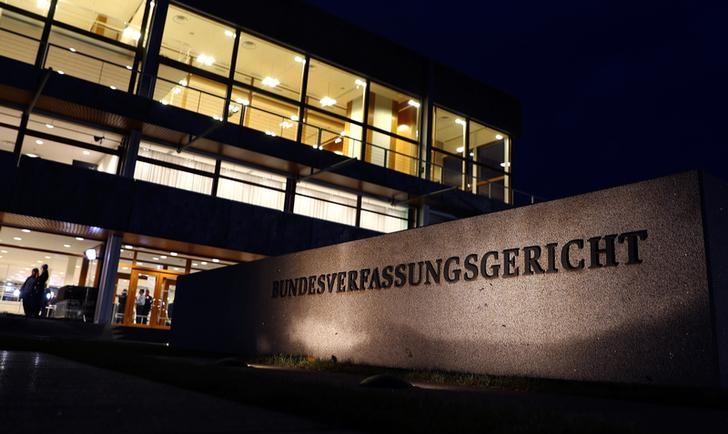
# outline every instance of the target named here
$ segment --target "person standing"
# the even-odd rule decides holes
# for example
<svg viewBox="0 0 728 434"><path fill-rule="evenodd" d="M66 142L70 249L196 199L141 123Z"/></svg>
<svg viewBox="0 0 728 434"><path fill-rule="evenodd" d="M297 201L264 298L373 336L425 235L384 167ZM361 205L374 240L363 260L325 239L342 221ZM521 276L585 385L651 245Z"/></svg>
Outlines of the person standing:
<svg viewBox="0 0 728 434"><path fill-rule="evenodd" d="M124 321L127 299L127 289L123 289L121 294L118 296L118 300L117 311L115 317L115 322L120 323Z"/></svg>
<svg viewBox="0 0 728 434"><path fill-rule="evenodd" d="M145 297L143 315L143 321L142 319L143 324L147 324L148 322L149 314L151 310L153 299L154 298L150 296L150 294L149 289L145 290Z"/></svg>
<svg viewBox="0 0 728 434"><path fill-rule="evenodd" d="M38 317L41 309L44 304L45 291L47 282L49 277L48 268L48 264L42 264L41 270L40 274L35 281L31 295L33 305L31 307L31 317Z"/></svg>
<svg viewBox="0 0 728 434"><path fill-rule="evenodd" d="M20 297L22 301L24 313L27 318L32 316L33 303L34 304L32 295L35 282L39 275L39 271L38 268L33 268L31 274L25 281L22 286L20 290Z"/></svg>
<svg viewBox="0 0 728 434"><path fill-rule="evenodd" d="M142 323L142 319L144 314L144 306L145 302L144 289L139 289L139 291L135 301L136 311L136 324Z"/></svg>

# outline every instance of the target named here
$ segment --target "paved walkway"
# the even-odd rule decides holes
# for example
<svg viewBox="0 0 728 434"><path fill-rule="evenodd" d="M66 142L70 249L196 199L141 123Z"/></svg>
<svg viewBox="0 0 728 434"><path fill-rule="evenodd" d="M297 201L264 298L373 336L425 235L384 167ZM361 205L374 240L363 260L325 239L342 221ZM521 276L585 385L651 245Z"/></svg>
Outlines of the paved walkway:
<svg viewBox="0 0 728 434"><path fill-rule="evenodd" d="M47 433L54 432L91 433L164 433L168 432L191 433L244 433L255 432L278 433L313 432L340 432L298 417L237 403L123 374L78 363L43 353L0 350L0 433Z"/></svg>

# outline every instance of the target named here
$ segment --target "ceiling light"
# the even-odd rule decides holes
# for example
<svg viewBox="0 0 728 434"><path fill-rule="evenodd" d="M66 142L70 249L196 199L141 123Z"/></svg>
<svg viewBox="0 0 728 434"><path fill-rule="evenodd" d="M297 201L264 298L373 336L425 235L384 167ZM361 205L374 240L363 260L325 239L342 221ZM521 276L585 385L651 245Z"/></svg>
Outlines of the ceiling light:
<svg viewBox="0 0 728 434"><path fill-rule="evenodd" d="M68 48L69 50L69 51L76 53L74 52L76 52L78 51L74 48L72 47Z"/></svg>
<svg viewBox="0 0 728 434"><path fill-rule="evenodd" d="M128 70L132 70L133 69L131 65L126 65L126 69Z"/></svg>
<svg viewBox="0 0 728 434"><path fill-rule="evenodd" d="M234 113L232 114L238 113L241 109L242 108L237 105L230 104L229 107L230 112Z"/></svg>
<svg viewBox="0 0 728 434"><path fill-rule="evenodd" d="M75 237L76 240L80 241L84 241L84 238L82 237Z"/></svg>
<svg viewBox="0 0 728 434"><path fill-rule="evenodd" d="M213 257L212 262L216 263L220 262L219 259L214 258Z"/></svg>
<svg viewBox="0 0 728 434"><path fill-rule="evenodd" d="M181 86L185 87L189 84L188 83L187 79L182 79L178 82Z"/></svg>
<svg viewBox="0 0 728 434"><path fill-rule="evenodd" d="M85 255L88 260L92 261L96 259L97 258L97 254L95 249L94 248L90 248L85 251Z"/></svg>
<svg viewBox="0 0 728 434"><path fill-rule="evenodd" d="M235 101L240 104L244 106L248 106L250 103L248 99L247 98L243 98L238 97Z"/></svg>
<svg viewBox="0 0 728 434"><path fill-rule="evenodd" d="M129 267L122 267L122 270L129 270Z"/></svg>
<svg viewBox="0 0 728 434"><path fill-rule="evenodd" d="M45 256L45 259L51 259L51 256Z"/></svg>
<svg viewBox="0 0 728 434"><path fill-rule="evenodd" d="M86 150L85 150L81 152L83 153L82 154L87 156L90 155L90 152Z"/></svg>
<svg viewBox="0 0 728 434"><path fill-rule="evenodd" d="M65 71L59 70L56 72L61 75L63 75L66 73L64 72Z"/></svg>
<svg viewBox="0 0 728 434"><path fill-rule="evenodd" d="M224 35L227 37L235 38L235 32L227 29L224 31Z"/></svg>
<svg viewBox="0 0 728 434"><path fill-rule="evenodd" d="M175 267L173 267L174 272L175 271L179 271L179 268Z"/></svg>
<svg viewBox="0 0 728 434"><path fill-rule="evenodd" d="M160 255L160 258L163 259L167 259L167 256L163 255Z"/></svg>
<svg viewBox="0 0 728 434"><path fill-rule="evenodd" d="M299 121L299 116L295 115L291 115L290 118L291 120L295 122Z"/></svg>
<svg viewBox="0 0 728 434"><path fill-rule="evenodd" d="M292 123L284 120L278 125L285 129L292 127L293 125Z"/></svg>
<svg viewBox="0 0 728 434"><path fill-rule="evenodd" d="M341 136L345 136L346 135L346 131L342 131L338 134Z"/></svg>
<svg viewBox="0 0 728 434"><path fill-rule="evenodd" d="M192 263L192 266L196 266L194 267L198 266L198 263Z"/></svg>
<svg viewBox="0 0 728 434"><path fill-rule="evenodd" d="M410 126L407 124L400 124L401 125L398 125L397 130L398 132L402 132L409 131L410 130Z"/></svg>
<svg viewBox="0 0 728 434"><path fill-rule="evenodd" d="M69 244L64 244L63 246L66 248L70 248L72 246Z"/></svg>
<svg viewBox="0 0 728 434"><path fill-rule="evenodd" d="M334 99L328 96L324 96L324 97L320 99L320 103L322 107L325 107L332 106L338 102Z"/></svg>
<svg viewBox="0 0 728 434"><path fill-rule="evenodd" d="M269 76L264 77L264 78L261 83L265 86L271 87L275 87L279 85L280 83L281 82L277 79Z"/></svg>
<svg viewBox="0 0 728 434"><path fill-rule="evenodd" d="M207 262L203 261L199 264L204 265L202 266L209 264Z"/></svg>
<svg viewBox="0 0 728 434"><path fill-rule="evenodd" d="M41 264L44 262L41 260L36 261L37 263Z"/></svg>
<svg viewBox="0 0 728 434"><path fill-rule="evenodd" d="M298 63L305 64L306 62L305 58L301 56L295 56L294 59L294 61Z"/></svg>
<svg viewBox="0 0 728 434"><path fill-rule="evenodd" d="M125 27L122 33L122 37L127 39L131 39L135 41L137 41L140 39L141 35L140 31L136 29L129 26L128 26L126 27Z"/></svg>
<svg viewBox="0 0 728 434"><path fill-rule="evenodd" d="M50 129L53 129L54 127L54 125L50 124L46 123L48 124L45 124L46 127Z"/></svg>
<svg viewBox="0 0 728 434"><path fill-rule="evenodd" d="M156 261L160 260L159 259L158 257L153 257L152 259Z"/></svg>
<svg viewBox="0 0 728 434"><path fill-rule="evenodd" d="M474 152L470 152L469 155L472 157L474 157Z"/></svg>
<svg viewBox="0 0 728 434"><path fill-rule="evenodd" d="M50 1L48 0L37 0L36 3L37 8L42 9L46 9L49 7L50 3Z"/></svg>
<svg viewBox="0 0 728 434"><path fill-rule="evenodd" d="M456 150L457 153L461 153L464 152L464 148L462 145L461 147L457 147Z"/></svg>
<svg viewBox="0 0 728 434"><path fill-rule="evenodd" d="M164 99L160 101L162 103L160 104L166 105L170 104L169 103L166 99Z"/></svg>
<svg viewBox="0 0 728 434"><path fill-rule="evenodd" d="M358 87L366 87L366 81L360 79L356 79L355 81L355 85Z"/></svg>
<svg viewBox="0 0 728 434"><path fill-rule="evenodd" d="M172 89L172 93L176 95L180 94L182 90L181 89L180 87L176 86Z"/></svg>
<svg viewBox="0 0 728 434"><path fill-rule="evenodd" d="M466 124L464 120L459 118L456 118L455 121L455 123L460 125L465 126Z"/></svg>
<svg viewBox="0 0 728 434"><path fill-rule="evenodd" d="M342 141L341 137L338 137L334 140L335 141L333 142L337 144L342 142Z"/></svg>
<svg viewBox="0 0 728 434"><path fill-rule="evenodd" d="M43 140L38 139L38 140L35 141L35 143L39 145L43 145L44 144Z"/></svg>
<svg viewBox="0 0 728 434"><path fill-rule="evenodd" d="M6 254L9 252L6 250L0 250L0 253Z"/></svg>
<svg viewBox="0 0 728 434"><path fill-rule="evenodd" d="M416 108L420 108L420 103L414 100L410 99L408 102L408 105Z"/></svg>
<svg viewBox="0 0 728 434"><path fill-rule="evenodd" d="M178 253L176 252L170 252L170 255L173 256L178 256Z"/></svg>
<svg viewBox="0 0 728 434"><path fill-rule="evenodd" d="M339 150L333 152L338 155L343 155L343 152L341 151L337 151Z"/></svg>
<svg viewBox="0 0 728 434"><path fill-rule="evenodd" d="M267 130L266 129L265 134L270 136L274 137L278 136L273 131Z"/></svg>
<svg viewBox="0 0 728 434"><path fill-rule="evenodd" d="M22 241L22 238L20 237L13 237L14 240L18 241Z"/></svg>
<svg viewBox="0 0 728 434"><path fill-rule="evenodd" d="M133 246L131 245L125 245L123 246L125 249L132 250L133 248Z"/></svg>
<svg viewBox="0 0 728 434"><path fill-rule="evenodd" d="M32 153L28 153L25 155L31 158L36 158L39 156L37 155Z"/></svg>
<svg viewBox="0 0 728 434"><path fill-rule="evenodd" d="M215 62L216 59L213 56L202 53L201 53L197 56L196 60L197 62L202 64L206 66L212 66Z"/></svg>
<svg viewBox="0 0 728 434"><path fill-rule="evenodd" d="M501 140L505 137L503 135L499 134L498 134L495 136L497 140Z"/></svg>
<svg viewBox="0 0 728 434"><path fill-rule="evenodd" d="M217 121L221 121L224 119L221 116L217 115L213 115L212 118Z"/></svg>
<svg viewBox="0 0 728 434"><path fill-rule="evenodd" d="M113 90L117 90L117 87L113 85L112 85L109 87Z"/></svg>
<svg viewBox="0 0 728 434"><path fill-rule="evenodd" d="M157 267L156 265L157 269L162 269L162 265L157 265Z"/></svg>
<svg viewBox="0 0 728 434"><path fill-rule="evenodd" d="M29 233L32 231L28 229L21 229L21 232L28 233Z"/></svg>

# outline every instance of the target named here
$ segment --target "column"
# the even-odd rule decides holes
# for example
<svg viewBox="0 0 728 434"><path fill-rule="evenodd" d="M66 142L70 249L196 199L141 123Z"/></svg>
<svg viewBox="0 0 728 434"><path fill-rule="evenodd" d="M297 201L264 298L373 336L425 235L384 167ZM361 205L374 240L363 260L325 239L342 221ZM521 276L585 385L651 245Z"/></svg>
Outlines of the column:
<svg viewBox="0 0 728 434"><path fill-rule="evenodd" d="M155 8L152 12L152 20L148 38L147 47L144 53L141 74L137 91L137 95L149 98L153 98L155 79L157 73L159 62L159 55L164 27L169 4L169 0L157 0L155 4Z"/></svg>
<svg viewBox="0 0 728 434"><path fill-rule="evenodd" d="M102 261L102 269L99 281L99 290L97 300L94 322L98 324L111 324L114 299L114 292L117 279L117 275L122 239L121 235L116 233L108 235Z"/></svg>

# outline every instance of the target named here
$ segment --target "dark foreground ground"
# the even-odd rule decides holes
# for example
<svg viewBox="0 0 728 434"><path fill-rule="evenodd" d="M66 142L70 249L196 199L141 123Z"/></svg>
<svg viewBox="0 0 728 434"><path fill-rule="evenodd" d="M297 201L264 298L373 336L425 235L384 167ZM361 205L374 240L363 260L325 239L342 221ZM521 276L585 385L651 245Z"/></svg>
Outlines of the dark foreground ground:
<svg viewBox="0 0 728 434"><path fill-rule="evenodd" d="M728 394L720 391L639 386L618 386L553 381L535 382L537 391L511 391L502 389L464 388L420 384L410 389L374 388L358 384L368 373L338 373L249 367L245 360L177 351L162 344L119 340L119 333L93 326L49 320L32 320L0 315L0 433L38 432L76 433L157 432L213 433L376 432L479 432L496 433L527 432L728 433Z"/></svg>

